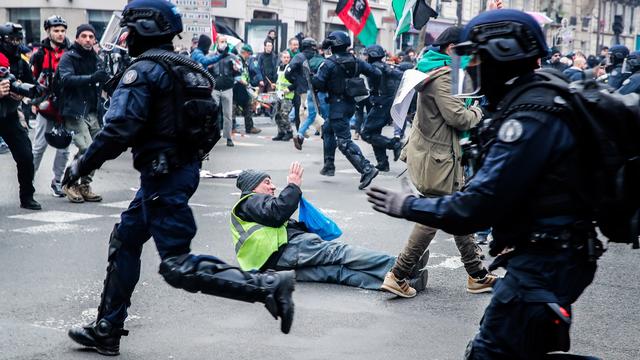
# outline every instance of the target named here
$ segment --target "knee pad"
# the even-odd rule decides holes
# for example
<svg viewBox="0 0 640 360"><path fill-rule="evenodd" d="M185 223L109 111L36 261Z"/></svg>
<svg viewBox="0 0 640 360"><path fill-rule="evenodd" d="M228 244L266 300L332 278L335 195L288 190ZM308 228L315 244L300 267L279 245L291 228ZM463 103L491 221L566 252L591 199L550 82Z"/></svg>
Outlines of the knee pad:
<svg viewBox="0 0 640 360"><path fill-rule="evenodd" d="M119 223L116 223L110 235L109 245L108 252L108 261L111 262L115 256L115 255L122 246L122 242L119 239L117 234L117 230Z"/></svg>
<svg viewBox="0 0 640 360"><path fill-rule="evenodd" d="M350 145L352 141L351 139L338 138L337 140L337 144L340 151L344 153L348 151L350 147Z"/></svg>

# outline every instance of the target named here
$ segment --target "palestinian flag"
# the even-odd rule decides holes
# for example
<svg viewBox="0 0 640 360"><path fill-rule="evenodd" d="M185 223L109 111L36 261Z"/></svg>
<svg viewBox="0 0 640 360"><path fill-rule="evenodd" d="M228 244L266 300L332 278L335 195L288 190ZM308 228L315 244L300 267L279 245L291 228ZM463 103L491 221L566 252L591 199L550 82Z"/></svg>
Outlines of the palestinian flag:
<svg viewBox="0 0 640 360"><path fill-rule="evenodd" d="M412 8L416 1L417 0L392 0L392 7L396 20L398 24L396 29L394 38L396 38L400 35L409 31L411 26L412 16Z"/></svg>
<svg viewBox="0 0 640 360"><path fill-rule="evenodd" d="M376 43L378 30L370 7L367 0L339 0L336 9L336 13L348 29L354 33L363 45L368 46Z"/></svg>

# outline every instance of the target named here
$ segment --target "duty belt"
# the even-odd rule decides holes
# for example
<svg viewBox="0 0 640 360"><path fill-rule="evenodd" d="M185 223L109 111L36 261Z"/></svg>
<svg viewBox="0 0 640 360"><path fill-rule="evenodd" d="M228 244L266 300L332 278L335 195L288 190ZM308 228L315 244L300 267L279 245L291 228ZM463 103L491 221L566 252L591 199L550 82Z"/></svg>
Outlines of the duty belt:
<svg viewBox="0 0 640 360"><path fill-rule="evenodd" d="M595 261L603 254L605 250L602 243L597 237L597 235L593 229L565 229L558 231L554 231L548 232L538 231L531 233L523 249L525 251L541 252L558 251L572 249L581 254L587 255L589 261Z"/></svg>
<svg viewBox="0 0 640 360"><path fill-rule="evenodd" d="M168 174L173 170L191 162L198 160L198 156L194 155L188 156L180 153L174 150L166 150L161 152L160 152L151 159L147 164L142 167L142 171L152 175L153 176Z"/></svg>

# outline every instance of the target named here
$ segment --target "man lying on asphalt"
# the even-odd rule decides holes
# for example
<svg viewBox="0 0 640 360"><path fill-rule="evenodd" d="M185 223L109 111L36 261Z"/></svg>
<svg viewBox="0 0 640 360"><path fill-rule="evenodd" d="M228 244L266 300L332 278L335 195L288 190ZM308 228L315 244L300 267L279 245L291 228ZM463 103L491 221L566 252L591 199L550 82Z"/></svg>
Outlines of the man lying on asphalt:
<svg viewBox="0 0 640 360"><path fill-rule="evenodd" d="M256 170L245 170L239 175L236 186L242 191L240 200L234 205L231 214L231 229L238 262L243 270L288 269L296 269L296 277L298 281L328 282L376 290L380 288L386 274L395 262L395 257L379 252L349 245L336 240L332 241L324 241L317 234L309 232L305 224L290 218L297 210L302 194L301 188L303 169L299 163L295 162L291 164L287 179L288 185L275 197L276 188L268 173ZM411 275L411 283L416 289L423 290L427 282L427 270L423 270L428 259L428 252L417 263Z"/></svg>

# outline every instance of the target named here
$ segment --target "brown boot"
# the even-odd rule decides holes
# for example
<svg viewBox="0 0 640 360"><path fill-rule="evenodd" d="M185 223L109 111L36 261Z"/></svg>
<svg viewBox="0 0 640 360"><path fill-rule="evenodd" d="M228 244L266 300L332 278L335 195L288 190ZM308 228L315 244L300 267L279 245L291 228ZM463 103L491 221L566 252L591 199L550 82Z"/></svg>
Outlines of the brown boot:
<svg viewBox="0 0 640 360"><path fill-rule="evenodd" d="M79 185L75 184L68 184L70 185L65 185L62 189L68 200L73 203L83 203L84 199L79 189Z"/></svg>
<svg viewBox="0 0 640 360"><path fill-rule="evenodd" d="M102 201L102 197L100 195L93 193L89 184L80 184L78 188L83 199L88 202L98 202Z"/></svg>

